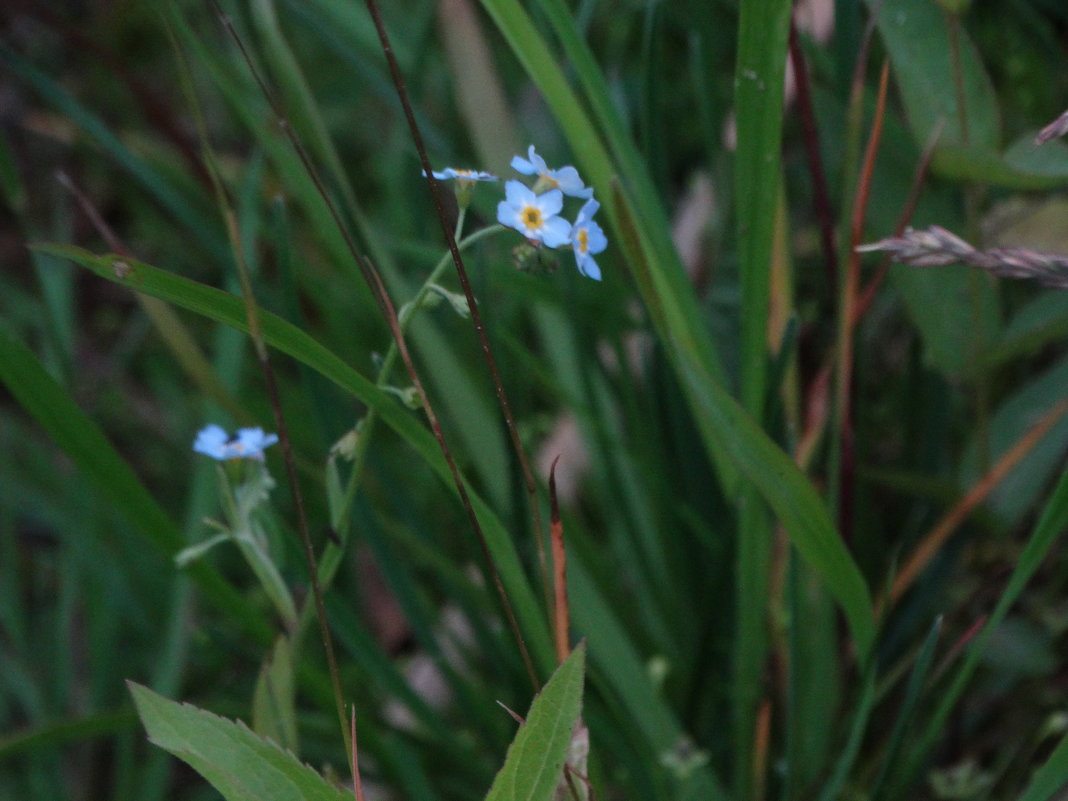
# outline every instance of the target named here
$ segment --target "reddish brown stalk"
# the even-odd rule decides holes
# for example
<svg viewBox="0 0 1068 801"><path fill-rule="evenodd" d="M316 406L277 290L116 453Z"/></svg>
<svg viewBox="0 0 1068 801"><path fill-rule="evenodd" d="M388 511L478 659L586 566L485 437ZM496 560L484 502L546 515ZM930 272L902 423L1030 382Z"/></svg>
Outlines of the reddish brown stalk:
<svg viewBox="0 0 1068 801"><path fill-rule="evenodd" d="M535 691L541 688L530 656L483 532L467 493L465 485L445 440L436 416L415 370L391 301L377 272L369 260L363 258L318 172L296 134L281 111L273 95L260 75L229 18L213 0L216 11L240 51L250 71L277 118L280 127L313 183L361 274L386 319L410 378L420 397L424 409L457 489L463 507L475 532L503 606L508 621ZM321 599L317 591L316 598L321 626L325 627L325 617L321 609ZM318 588L318 571L313 573L313 588ZM343 731L347 734L342 712Z"/></svg>
<svg viewBox="0 0 1068 801"><path fill-rule="evenodd" d="M895 228L894 236L900 236L908 225L916 208L938 140L943 129L943 123L939 123L932 132L915 170L909 193ZM853 325L857 325L870 306L888 272L892 259L888 254L880 263L876 273L863 290L856 305Z"/></svg>
<svg viewBox="0 0 1068 801"><path fill-rule="evenodd" d="M56 180L72 194L90 223L105 241L112 252L125 257L133 259L134 255L108 225L87 196L77 187L66 173L61 170L55 173Z"/></svg>
<svg viewBox="0 0 1068 801"><path fill-rule="evenodd" d="M497 704L503 708L520 726L525 725L526 721L523 717L500 701L498 699Z"/></svg>
<svg viewBox="0 0 1068 801"><path fill-rule="evenodd" d="M358 763L358 752L356 728L356 708L354 703L351 708L350 736L351 746L351 761L355 801L365 801L362 785L361 776Z"/></svg>
<svg viewBox="0 0 1068 801"><path fill-rule="evenodd" d="M556 456L552 463L549 476L549 491L551 522L551 543L553 567L554 605L554 634L558 663L562 664L570 653L569 638L569 610L566 574L566 556L563 527L559 510L555 481L555 467L560 457Z"/></svg>
<svg viewBox="0 0 1068 801"><path fill-rule="evenodd" d="M422 136L414 115L403 76L397 62L376 0L364 0L374 24L409 128L409 132L418 155L447 245L451 253L456 272L471 313L471 320L490 374L516 457L521 469L531 511L533 531L539 560L542 583L548 603L550 586L536 483L522 444L505 388L502 381L452 227L446 213L439 182L435 179Z"/></svg>
<svg viewBox="0 0 1068 801"><path fill-rule="evenodd" d="M936 681L960 655L964 650L981 632L989 619L989 615L981 615L948 650L942 662L933 673L932 680Z"/></svg>
<svg viewBox="0 0 1068 801"><path fill-rule="evenodd" d="M797 447L796 462L804 469L808 466L826 426L829 409L828 398L833 359L833 353L825 359L824 363L808 386L806 394L806 413L804 431ZM895 236L900 236L911 219L919 198L943 126L939 125L932 134L915 170L909 193L895 229ZM891 255L886 255L880 263L875 274L860 293L854 309L851 324L856 327L872 304L887 274L892 260Z"/></svg>
<svg viewBox="0 0 1068 801"><path fill-rule="evenodd" d="M1059 402L994 463L991 468L950 511L946 513L925 537L895 578L889 594L889 604L892 605L898 601L927 566L949 538L977 506L982 503L1006 476L1064 416L1068 409L1068 398Z"/></svg>
<svg viewBox="0 0 1068 801"><path fill-rule="evenodd" d="M324 648L343 737L347 739L342 691L334 646L326 616L322 589L302 492L297 474L296 462L275 376L261 328L258 309L247 268L243 260L244 250L236 217L231 208L226 209L226 223L237 266L245 304L250 336L264 376L265 386L277 429L288 484L295 508L300 539L312 589L312 595Z"/></svg>
<svg viewBox="0 0 1068 801"><path fill-rule="evenodd" d="M860 256L854 249L861 243L864 219L870 194L872 176L884 119L890 66L884 62L880 77L877 105L858 183L851 223L850 250L845 272L840 311L841 321L838 356L838 375L836 389L836 404L838 412L840 459L839 488L839 529L844 539L849 541L852 528L852 494L855 472L852 409L851 403L854 349L853 343L855 312L859 288Z"/></svg>
<svg viewBox="0 0 1068 801"><path fill-rule="evenodd" d="M831 292L838 282L838 258L835 240L833 213L820 152L819 136L812 104L806 64L793 15L791 15L789 34L789 54L796 81L798 111L802 127L803 139L809 170L813 184L813 206L819 225L825 262L827 285Z"/></svg>
<svg viewBox="0 0 1068 801"><path fill-rule="evenodd" d="M763 801L766 795L766 779L768 766L771 726L771 716L772 708L770 700L764 699L761 704L758 712L756 726L754 732L753 763L751 767L753 774L753 798L757 801Z"/></svg>

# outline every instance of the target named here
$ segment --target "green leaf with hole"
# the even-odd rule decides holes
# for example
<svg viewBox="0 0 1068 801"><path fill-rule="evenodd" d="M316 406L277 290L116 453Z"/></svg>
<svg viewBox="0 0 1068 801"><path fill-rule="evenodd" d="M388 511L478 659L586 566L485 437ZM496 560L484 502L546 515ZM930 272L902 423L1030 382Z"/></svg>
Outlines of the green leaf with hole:
<svg viewBox="0 0 1068 801"><path fill-rule="evenodd" d="M584 680L585 656L585 644L581 643L558 669L535 699L523 725L509 748L504 766L497 775L485 801L552 801L560 780L571 737L580 713Z"/></svg>
<svg viewBox="0 0 1068 801"><path fill-rule="evenodd" d="M132 682L128 684L142 722L148 733L150 741L189 764L229 801L350 801L352 793L330 784L311 768L274 743L255 734L242 723L229 720L192 706L172 701Z"/></svg>

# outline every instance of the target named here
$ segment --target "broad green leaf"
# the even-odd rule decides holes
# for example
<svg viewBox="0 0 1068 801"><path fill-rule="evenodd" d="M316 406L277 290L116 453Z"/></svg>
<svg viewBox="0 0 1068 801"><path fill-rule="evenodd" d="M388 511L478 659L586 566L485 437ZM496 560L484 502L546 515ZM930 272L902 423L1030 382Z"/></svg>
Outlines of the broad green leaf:
<svg viewBox="0 0 1068 801"><path fill-rule="evenodd" d="M561 777L572 734L581 712L585 665L585 643L580 643L554 674L535 699L526 718L509 749L504 765L495 778L485 801L552 801Z"/></svg>
<svg viewBox="0 0 1068 801"><path fill-rule="evenodd" d="M878 8L878 28L890 57L909 123L917 142L923 146L938 126L943 126L939 141L944 145L961 145L994 152L1000 147L1000 118L993 86L983 67L976 48L963 29L957 30L955 36L959 54L960 82L963 88L964 124L962 129L954 67L953 40L948 16L931 0L895 0L888 2L869 1L869 7Z"/></svg>
<svg viewBox="0 0 1068 801"><path fill-rule="evenodd" d="M954 378L973 377L981 367L981 355L989 345L997 340L1000 326L1000 309L994 283L987 275L963 265L951 265L930 270L904 265L895 265L891 268L890 277L895 288L902 294L913 323L920 331L924 345L924 361L943 374Z"/></svg>
<svg viewBox="0 0 1068 801"><path fill-rule="evenodd" d="M311 768L274 743L255 734L242 723L229 720L192 706L172 701L130 681L129 686L142 722L148 733L150 741L189 764L229 801L350 801L351 793L331 785Z"/></svg>
<svg viewBox="0 0 1068 801"><path fill-rule="evenodd" d="M1068 147L1059 141L1051 142L1041 148L1034 147L1032 136L1026 136L1018 140L1003 154L992 148L950 144L937 147L932 160L932 167L935 172L947 178L997 185L1011 189L1030 191L1061 187L1068 178Z"/></svg>
<svg viewBox="0 0 1068 801"><path fill-rule="evenodd" d="M1023 137L1002 153L1000 114L994 89L976 48L964 29L931 0L895 0L879 4L869 0L869 5L879 7L878 27L890 57L911 130L917 143L923 146L937 129L941 129L931 168L947 178L988 183L1025 191L1056 187L1068 179L1068 147L1059 141L1036 149L1031 135Z"/></svg>

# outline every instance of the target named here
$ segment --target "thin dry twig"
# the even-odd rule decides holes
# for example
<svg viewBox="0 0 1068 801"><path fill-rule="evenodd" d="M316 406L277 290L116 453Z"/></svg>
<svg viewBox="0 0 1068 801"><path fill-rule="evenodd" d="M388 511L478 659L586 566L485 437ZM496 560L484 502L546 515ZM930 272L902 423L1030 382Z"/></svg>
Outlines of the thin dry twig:
<svg viewBox="0 0 1068 801"><path fill-rule="evenodd" d="M551 544L553 569L554 603L554 634L558 663L562 664L566 659L570 651L569 640L569 609L566 576L566 554L563 528L556 491L555 470L559 455L553 461L549 475L550 519Z"/></svg>
<svg viewBox="0 0 1068 801"><path fill-rule="evenodd" d="M889 595L889 603L894 604L900 599L915 580L929 564L945 543L977 506L986 499L1008 474L1068 412L1068 398L1055 405L1009 449L1005 452L991 468L952 509L947 512L924 538L894 579Z"/></svg>

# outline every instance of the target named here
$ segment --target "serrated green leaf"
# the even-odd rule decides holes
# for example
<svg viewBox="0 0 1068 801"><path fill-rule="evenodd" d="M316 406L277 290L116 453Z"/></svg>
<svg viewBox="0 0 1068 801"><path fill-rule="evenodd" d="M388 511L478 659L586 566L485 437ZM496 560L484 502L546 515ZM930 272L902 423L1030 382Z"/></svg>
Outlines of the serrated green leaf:
<svg viewBox="0 0 1068 801"><path fill-rule="evenodd" d="M523 725L509 748L505 763L497 775L485 801L551 801L558 785L573 731L581 710L585 662L585 644L581 643L555 673L535 699Z"/></svg>
<svg viewBox="0 0 1068 801"><path fill-rule="evenodd" d="M172 701L132 682L128 684L139 714L152 742L189 764L229 801L350 801L351 793L331 785L311 768L274 743L255 734L242 723L229 720L192 706Z"/></svg>

